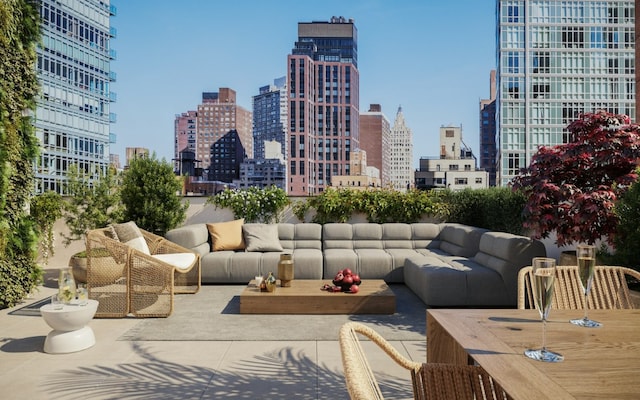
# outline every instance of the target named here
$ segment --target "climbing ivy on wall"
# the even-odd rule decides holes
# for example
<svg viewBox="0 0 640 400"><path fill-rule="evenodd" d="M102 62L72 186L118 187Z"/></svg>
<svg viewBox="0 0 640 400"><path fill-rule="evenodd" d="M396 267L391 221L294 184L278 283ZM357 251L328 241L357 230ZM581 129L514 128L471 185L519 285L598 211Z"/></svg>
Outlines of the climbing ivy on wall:
<svg viewBox="0 0 640 400"><path fill-rule="evenodd" d="M40 19L36 0L1 0L0 5L0 309L12 306L25 297L42 280L42 271L35 261L37 238L35 224L27 211L34 184L33 163L38 153L38 144L35 135L31 115L35 108L35 98L39 90L35 67L36 55L35 46L40 37Z"/></svg>

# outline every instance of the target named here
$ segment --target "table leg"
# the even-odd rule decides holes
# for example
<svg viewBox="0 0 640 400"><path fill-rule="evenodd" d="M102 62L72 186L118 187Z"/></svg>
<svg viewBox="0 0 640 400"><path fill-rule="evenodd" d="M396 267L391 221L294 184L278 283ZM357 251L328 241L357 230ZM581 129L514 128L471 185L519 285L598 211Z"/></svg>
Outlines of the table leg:
<svg viewBox="0 0 640 400"><path fill-rule="evenodd" d="M466 350L455 341L447 331L440 324L440 323L427 312L427 363L444 363L462 365L473 364Z"/></svg>

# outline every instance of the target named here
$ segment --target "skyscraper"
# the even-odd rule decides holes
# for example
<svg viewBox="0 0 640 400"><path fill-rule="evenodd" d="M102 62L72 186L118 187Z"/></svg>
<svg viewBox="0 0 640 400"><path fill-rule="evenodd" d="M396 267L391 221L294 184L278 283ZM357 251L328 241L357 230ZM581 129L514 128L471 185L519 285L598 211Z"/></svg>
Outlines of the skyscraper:
<svg viewBox="0 0 640 400"><path fill-rule="evenodd" d="M116 8L110 5L110 0L85 0L65 1L41 0L39 5L42 22L42 40L37 49L37 71L41 89L41 96L37 101L35 124L36 133L41 145L41 153L36 163L36 181L35 194L50 190L64 194L67 172L72 165L77 165L78 169L96 179L107 170L110 160L110 143L115 143L115 135L110 132L110 124L115 122L115 114L110 113L110 103L115 101L115 93L110 90L111 83L115 81L115 74L110 67L110 62L115 59L115 52L110 45L117 32L110 25L110 17L116 15Z"/></svg>
<svg viewBox="0 0 640 400"><path fill-rule="evenodd" d="M380 172L380 182L381 186L386 188L391 182L391 130L389 121L383 113L379 104L371 104L368 112L360 113L360 148L366 152L366 158L368 166L376 167Z"/></svg>
<svg viewBox="0 0 640 400"><path fill-rule="evenodd" d="M569 141L566 126L584 112L592 112L600 109L629 115L635 122L635 8L632 0L569 0L565 1L537 0L523 1L497 0L498 47L497 116L499 177L498 184L505 185L524 167L530 164L531 158L539 146L560 144Z"/></svg>
<svg viewBox="0 0 640 400"><path fill-rule="evenodd" d="M394 123L391 129L391 144L390 148L391 154L391 170L390 177L392 187L397 190L404 191L414 186L413 150L412 131L406 124L403 112L402 107L398 107L398 109Z"/></svg>
<svg viewBox="0 0 640 400"><path fill-rule="evenodd" d="M253 154L252 119L251 112L236 104L236 92L229 88L220 88L218 92L206 92L202 94L202 102L197 109L197 132L195 157L203 168L208 171L207 179L213 181L231 182L239 177L239 166L247 155Z"/></svg>
<svg viewBox="0 0 640 400"><path fill-rule="evenodd" d="M287 152L286 129L288 120L287 111L288 102L287 98L286 81L285 76L274 80L273 85L262 86L259 90L259 94L253 97L253 134L254 152L251 156L256 159L265 159L265 142L277 140L281 145L281 153L286 156Z"/></svg>
<svg viewBox="0 0 640 400"><path fill-rule="evenodd" d="M293 195L313 195L323 191L330 183L332 175L349 175L349 162L350 152L359 148L359 73L357 67L357 30L352 19L347 20L342 17L333 17L327 22L298 23L298 39L288 58L287 77L287 86L289 93L289 153L288 157L289 169L288 194Z"/></svg>
<svg viewBox="0 0 640 400"><path fill-rule="evenodd" d="M496 127L495 118L496 120L496 70L490 71L490 97L487 99L481 99L479 107L480 109L480 125L479 129L480 135L479 141L480 147L480 168L486 170L489 174L489 186L496 186L497 166Z"/></svg>

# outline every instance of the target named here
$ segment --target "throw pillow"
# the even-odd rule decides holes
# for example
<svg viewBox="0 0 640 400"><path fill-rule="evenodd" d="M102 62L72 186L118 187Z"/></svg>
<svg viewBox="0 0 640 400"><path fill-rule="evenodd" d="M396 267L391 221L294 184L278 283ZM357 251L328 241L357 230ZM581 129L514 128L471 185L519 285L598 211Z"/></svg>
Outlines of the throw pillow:
<svg viewBox="0 0 640 400"><path fill-rule="evenodd" d="M129 246L146 254L150 254L150 251L141 231L133 221L126 222L128 223L114 224L113 229L119 241Z"/></svg>
<svg viewBox="0 0 640 400"><path fill-rule="evenodd" d="M206 225L211 237L212 245L212 251L233 250L241 250L245 248L242 231L242 227L244 223L244 219L238 219L238 220L216 223L207 223Z"/></svg>
<svg viewBox="0 0 640 400"><path fill-rule="evenodd" d="M261 252L284 251L279 239L278 230L277 225L269 224L248 224L243 226L244 238L246 245L246 251L253 251Z"/></svg>

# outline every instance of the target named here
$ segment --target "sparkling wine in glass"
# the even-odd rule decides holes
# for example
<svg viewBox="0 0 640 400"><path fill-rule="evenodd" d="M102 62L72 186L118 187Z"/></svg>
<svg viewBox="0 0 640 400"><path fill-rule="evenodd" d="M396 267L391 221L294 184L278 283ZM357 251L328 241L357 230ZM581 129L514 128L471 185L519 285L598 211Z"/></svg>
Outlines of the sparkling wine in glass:
<svg viewBox="0 0 640 400"><path fill-rule="evenodd" d="M596 321L590 320L588 317L588 296L592 285L596 259L596 250L594 245L578 245L576 251L578 266L578 272L581 284L584 294L584 314L583 318L570 320L570 322L576 325L587 327L599 327L603 325Z"/></svg>
<svg viewBox="0 0 640 400"><path fill-rule="evenodd" d="M542 347L538 349L527 349L524 353L526 356L535 360L549 362L560 362L565 358L558 353L551 351L546 348L546 323L552 302L554 287L556 262L553 258L537 257L532 260L533 288L535 305L541 316L543 326L542 343Z"/></svg>

